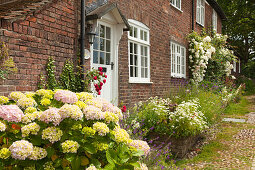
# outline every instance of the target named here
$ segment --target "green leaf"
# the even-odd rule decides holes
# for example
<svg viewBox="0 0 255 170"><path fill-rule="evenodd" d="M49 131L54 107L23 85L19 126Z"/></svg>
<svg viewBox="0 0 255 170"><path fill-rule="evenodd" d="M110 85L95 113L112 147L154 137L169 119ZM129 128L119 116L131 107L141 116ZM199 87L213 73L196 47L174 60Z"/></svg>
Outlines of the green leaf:
<svg viewBox="0 0 255 170"><path fill-rule="evenodd" d="M72 162L75 158L75 154L66 154L65 158L70 162Z"/></svg>
<svg viewBox="0 0 255 170"><path fill-rule="evenodd" d="M132 152L132 156L138 156L139 157L144 155L144 151L138 149L137 151Z"/></svg>
<svg viewBox="0 0 255 170"><path fill-rule="evenodd" d="M32 136L31 138L31 142L33 145L40 146L41 144L42 139L41 138L40 136Z"/></svg>
<svg viewBox="0 0 255 170"><path fill-rule="evenodd" d="M95 154L97 152L95 146L94 148L93 144L87 143L85 143L83 147L85 151L86 151L91 154Z"/></svg>
<svg viewBox="0 0 255 170"><path fill-rule="evenodd" d="M92 164L97 168L101 168L101 164L99 160L97 159L93 159L91 160L91 164Z"/></svg>
<svg viewBox="0 0 255 170"><path fill-rule="evenodd" d="M80 157L78 156L76 156L71 163L72 169L73 170L79 170L80 169L81 161Z"/></svg>
<svg viewBox="0 0 255 170"><path fill-rule="evenodd" d="M51 158L51 157L55 152L55 150L51 147L47 147L49 148L46 148L47 153L47 157L50 158Z"/></svg>
<svg viewBox="0 0 255 170"><path fill-rule="evenodd" d="M115 165L109 164L107 164L104 168L104 170L114 170L115 169Z"/></svg>
<svg viewBox="0 0 255 170"><path fill-rule="evenodd" d="M113 158L111 156L110 149L106 151L106 156L107 160L109 163L110 164L115 166L115 164Z"/></svg>
<svg viewBox="0 0 255 170"><path fill-rule="evenodd" d="M60 167L62 163L62 159L57 159L56 161L55 159L55 163L54 167Z"/></svg>
<svg viewBox="0 0 255 170"><path fill-rule="evenodd" d="M131 163L129 164L137 168L140 168L140 164L137 162L133 162L135 163Z"/></svg>

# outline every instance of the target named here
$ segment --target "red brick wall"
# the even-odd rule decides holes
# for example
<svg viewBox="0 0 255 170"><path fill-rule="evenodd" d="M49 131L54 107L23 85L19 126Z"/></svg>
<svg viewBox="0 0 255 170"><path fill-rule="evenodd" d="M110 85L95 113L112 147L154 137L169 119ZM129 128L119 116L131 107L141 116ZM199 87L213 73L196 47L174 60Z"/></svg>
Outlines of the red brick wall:
<svg viewBox="0 0 255 170"><path fill-rule="evenodd" d="M55 0L54 3L46 5L41 11L38 11L33 15L28 16L25 20L18 20L12 23L9 20L1 21L0 34L0 39L6 42L10 50L9 52L10 56L14 57L14 60L18 68L18 74L10 75L8 80L1 81L0 88L0 95L6 95L12 91L27 91L36 90L39 77L41 72L45 73L45 65L49 56L55 56L57 72L59 75L65 60L69 58L72 59L76 58L78 44L77 46L78 37L77 34L78 29L77 20L77 0L65 0L57 1Z"/></svg>

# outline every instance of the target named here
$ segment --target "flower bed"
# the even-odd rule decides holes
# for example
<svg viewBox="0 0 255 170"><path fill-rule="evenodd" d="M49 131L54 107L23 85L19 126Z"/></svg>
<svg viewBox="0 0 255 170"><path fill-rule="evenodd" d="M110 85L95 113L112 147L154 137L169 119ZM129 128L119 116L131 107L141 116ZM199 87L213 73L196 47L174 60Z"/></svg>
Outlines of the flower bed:
<svg viewBox="0 0 255 170"><path fill-rule="evenodd" d="M34 93L30 92L24 94L19 92L12 92L8 97L0 96L0 144L2 149L0 151L0 169L8 168L9 169L15 168L20 169L24 168L39 169L95 169L99 168L110 169L122 169L120 168L132 169L140 167L140 165L146 169L146 165L140 163L138 158L149 153L150 148L145 141L136 140L132 140L124 129L121 129L118 123L123 117L122 112L119 108L100 98L95 98L92 94L83 92L81 93L75 93L65 90L56 90L54 91L41 89Z"/></svg>

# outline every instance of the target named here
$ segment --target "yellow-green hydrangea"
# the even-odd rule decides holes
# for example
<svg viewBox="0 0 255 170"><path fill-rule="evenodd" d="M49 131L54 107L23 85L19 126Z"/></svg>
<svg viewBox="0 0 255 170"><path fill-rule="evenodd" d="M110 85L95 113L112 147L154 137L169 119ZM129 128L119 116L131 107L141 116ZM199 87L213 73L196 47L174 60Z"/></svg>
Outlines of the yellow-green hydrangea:
<svg viewBox="0 0 255 170"><path fill-rule="evenodd" d="M47 140L48 140L52 143L56 142L60 140L63 134L62 130L60 128L54 127L49 127L45 129L42 131L42 139Z"/></svg>
<svg viewBox="0 0 255 170"><path fill-rule="evenodd" d="M6 159L10 157L11 153L11 151L7 148L2 148L0 151L0 159Z"/></svg>
<svg viewBox="0 0 255 170"><path fill-rule="evenodd" d="M26 125L21 128L22 136L23 137L27 137L30 133L34 135L37 135L38 131L39 133L40 127L38 124L34 123L29 123L31 124Z"/></svg>
<svg viewBox="0 0 255 170"><path fill-rule="evenodd" d="M27 92L25 93L26 97L30 98L34 98L32 97L36 94L33 92Z"/></svg>
<svg viewBox="0 0 255 170"><path fill-rule="evenodd" d="M93 142L93 144L97 150L102 151L108 150L109 146L108 144L104 143L95 142L94 144Z"/></svg>
<svg viewBox="0 0 255 170"><path fill-rule="evenodd" d="M74 105L66 104L64 105L60 108L59 113L63 119L71 117L69 118L71 118L75 120L82 120L83 116L83 113L78 106Z"/></svg>
<svg viewBox="0 0 255 170"><path fill-rule="evenodd" d="M43 164L44 170L55 170L54 165L53 167L53 162L49 161L50 162L46 162L44 165Z"/></svg>
<svg viewBox="0 0 255 170"><path fill-rule="evenodd" d="M0 132L2 132L6 130L6 125L4 123L0 122Z"/></svg>
<svg viewBox="0 0 255 170"><path fill-rule="evenodd" d="M32 153L31 154L28 158L32 160L39 160L45 158L47 155L47 151L45 149L38 147L34 146L33 149Z"/></svg>
<svg viewBox="0 0 255 170"><path fill-rule="evenodd" d="M37 104L33 98L29 98L25 97L24 98L20 98L17 102L17 105L22 108L24 109L28 107L33 107L37 105Z"/></svg>
<svg viewBox="0 0 255 170"><path fill-rule="evenodd" d="M82 129L82 125L80 124L74 124L71 129L74 130L78 130Z"/></svg>
<svg viewBox="0 0 255 170"><path fill-rule="evenodd" d="M80 93L76 93L77 96L79 101L81 101L85 102L86 100L90 100L94 98L94 97L92 93L82 92Z"/></svg>
<svg viewBox="0 0 255 170"><path fill-rule="evenodd" d="M0 96L0 105L5 104L9 102L9 98L8 98L4 96Z"/></svg>
<svg viewBox="0 0 255 170"><path fill-rule="evenodd" d="M119 122L119 118L118 115L115 114L111 112L105 112L105 121L108 123L112 122L117 123Z"/></svg>
<svg viewBox="0 0 255 170"><path fill-rule="evenodd" d="M12 92L9 94L9 98L15 101L17 101L21 98L26 98L26 95L20 92Z"/></svg>
<svg viewBox="0 0 255 170"><path fill-rule="evenodd" d="M87 105L82 101L78 101L75 103L74 104L78 106L81 110L87 107Z"/></svg>
<svg viewBox="0 0 255 170"><path fill-rule="evenodd" d="M46 98L44 98L40 101L41 105L46 106L50 105L51 103L50 99Z"/></svg>
<svg viewBox="0 0 255 170"><path fill-rule="evenodd" d="M100 136L105 136L108 132L109 134L109 129L105 123L99 122L97 122L93 124L93 128L96 132L97 131Z"/></svg>
<svg viewBox="0 0 255 170"><path fill-rule="evenodd" d="M23 111L27 114L28 113L32 113L37 111L38 110L34 107L29 107L25 109L27 110Z"/></svg>
<svg viewBox="0 0 255 170"><path fill-rule="evenodd" d="M65 142L61 143L61 148L62 146L63 153L77 153L77 151L79 147L79 146L78 142L70 140L66 140Z"/></svg>
<svg viewBox="0 0 255 170"><path fill-rule="evenodd" d="M87 136L91 136L95 135L96 131L90 127L85 127L82 129L82 133L86 135Z"/></svg>
<svg viewBox="0 0 255 170"><path fill-rule="evenodd" d="M31 113L26 113L23 117L22 115L21 122L26 124L31 122L35 120L38 116L38 114L41 112L36 112L38 111Z"/></svg>
<svg viewBox="0 0 255 170"><path fill-rule="evenodd" d="M37 90L36 93L38 95L42 97L42 98L46 98L51 99L53 98L53 94L54 94L52 90L39 89L41 90Z"/></svg>
<svg viewBox="0 0 255 170"><path fill-rule="evenodd" d="M129 134L126 132L126 130L119 128L115 128L114 130L115 134L114 132L115 140L116 142L121 143L121 142L128 143L128 142L130 138Z"/></svg>

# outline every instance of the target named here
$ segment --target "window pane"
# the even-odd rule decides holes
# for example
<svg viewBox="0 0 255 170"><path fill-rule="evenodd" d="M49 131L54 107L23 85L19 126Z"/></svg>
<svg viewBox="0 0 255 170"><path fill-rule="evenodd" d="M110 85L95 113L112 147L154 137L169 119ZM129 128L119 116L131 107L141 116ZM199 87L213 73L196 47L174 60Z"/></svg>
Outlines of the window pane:
<svg viewBox="0 0 255 170"><path fill-rule="evenodd" d="M148 68L145 68L145 78L148 78Z"/></svg>
<svg viewBox="0 0 255 170"><path fill-rule="evenodd" d="M98 61L98 52L97 51L93 51L93 63L96 63L97 65Z"/></svg>
<svg viewBox="0 0 255 170"><path fill-rule="evenodd" d="M148 58L146 56L145 61L145 67L148 67Z"/></svg>
<svg viewBox="0 0 255 170"><path fill-rule="evenodd" d="M100 37L105 37L105 26L101 25L100 26Z"/></svg>
<svg viewBox="0 0 255 170"><path fill-rule="evenodd" d="M144 40L147 41L148 41L147 32L144 32Z"/></svg>
<svg viewBox="0 0 255 170"><path fill-rule="evenodd" d="M106 65L110 65L110 53L106 53Z"/></svg>
<svg viewBox="0 0 255 170"><path fill-rule="evenodd" d="M144 78L145 77L145 73L144 75L145 72L145 69L143 68L141 68L141 77Z"/></svg>
<svg viewBox="0 0 255 170"><path fill-rule="evenodd" d="M148 48L146 47L144 47L144 50L145 54L143 55L148 56Z"/></svg>
<svg viewBox="0 0 255 170"><path fill-rule="evenodd" d="M140 30L140 39L143 40L144 40L144 34L142 30Z"/></svg>
<svg viewBox="0 0 255 170"><path fill-rule="evenodd" d="M144 48L145 47L141 46L141 56L145 55L144 54Z"/></svg>
<svg viewBox="0 0 255 170"><path fill-rule="evenodd" d="M135 67L135 77L138 77L138 67Z"/></svg>
<svg viewBox="0 0 255 170"><path fill-rule="evenodd" d="M176 7L179 8L180 8L180 0L176 0Z"/></svg>
<svg viewBox="0 0 255 170"><path fill-rule="evenodd" d="M105 53L104 52L100 52L100 64L104 64L105 58Z"/></svg>
<svg viewBox="0 0 255 170"><path fill-rule="evenodd" d="M106 38L109 39L110 39L111 35L111 31L109 27L106 27Z"/></svg>
<svg viewBox="0 0 255 170"><path fill-rule="evenodd" d="M95 39L93 43L93 49L98 49L99 46L98 43L99 45L98 38L99 37L95 37Z"/></svg>
<svg viewBox="0 0 255 170"><path fill-rule="evenodd" d="M138 58L136 54L134 57L135 62L134 60L134 65L137 66L138 64Z"/></svg>
<svg viewBox="0 0 255 170"><path fill-rule="evenodd" d="M137 29L138 28L134 27L134 37L137 38Z"/></svg>
<svg viewBox="0 0 255 170"><path fill-rule="evenodd" d="M132 38L133 36L133 27L131 26L130 29L129 34Z"/></svg>
<svg viewBox="0 0 255 170"><path fill-rule="evenodd" d="M133 55L131 53L130 55L130 65L134 65L133 59Z"/></svg>
<svg viewBox="0 0 255 170"><path fill-rule="evenodd" d="M143 57L141 57L141 66L144 67L145 65L145 58Z"/></svg>
<svg viewBox="0 0 255 170"><path fill-rule="evenodd" d="M137 44L134 44L134 54L138 54L137 49Z"/></svg>
<svg viewBox="0 0 255 170"><path fill-rule="evenodd" d="M110 52L110 40L106 40L106 51L109 52Z"/></svg>
<svg viewBox="0 0 255 170"><path fill-rule="evenodd" d="M133 53L133 43L130 43L130 53Z"/></svg>
<svg viewBox="0 0 255 170"><path fill-rule="evenodd" d="M101 51L105 51L105 40L104 39L100 39L100 49Z"/></svg>
<svg viewBox="0 0 255 170"><path fill-rule="evenodd" d="M133 77L134 76L133 72L134 72L133 66L130 66L130 77Z"/></svg>

